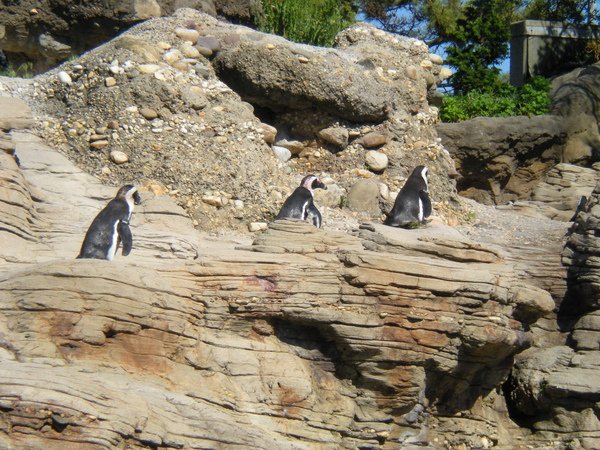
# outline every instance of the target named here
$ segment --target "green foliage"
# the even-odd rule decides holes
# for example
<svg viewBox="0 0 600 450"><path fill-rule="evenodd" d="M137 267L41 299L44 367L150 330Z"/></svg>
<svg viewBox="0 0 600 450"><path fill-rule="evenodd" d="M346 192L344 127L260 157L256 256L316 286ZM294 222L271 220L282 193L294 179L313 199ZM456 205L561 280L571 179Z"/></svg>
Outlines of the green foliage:
<svg viewBox="0 0 600 450"><path fill-rule="evenodd" d="M457 20L456 27L451 37L452 42L447 49L447 63L456 68L455 74L451 77L450 82L457 94L465 94L470 91L477 90L484 92L488 91L490 85L496 84L500 71L493 66L500 63L508 54L508 42L510 38L510 24L514 17L514 13L519 0L469 0L463 10L463 16Z"/></svg>
<svg viewBox="0 0 600 450"><path fill-rule="evenodd" d="M279 35L291 41L321 46L332 46L337 33L351 25L354 21L355 12L353 2L345 1L339 2L335 0L261 0L262 11L256 19L258 28L262 31Z"/></svg>
<svg viewBox="0 0 600 450"><path fill-rule="evenodd" d="M516 88L506 83L498 83L486 92L472 91L462 95L445 96L440 113L441 120L445 122L458 122L481 116L490 117L503 117L519 115L537 115L547 113L550 101L549 96L549 81L542 77L534 77L530 82L520 87Z"/></svg>
<svg viewBox="0 0 600 450"><path fill-rule="evenodd" d="M20 65L15 69L12 65L5 69L0 69L0 76L12 77L29 78L33 78L33 63L29 62L25 62Z"/></svg>

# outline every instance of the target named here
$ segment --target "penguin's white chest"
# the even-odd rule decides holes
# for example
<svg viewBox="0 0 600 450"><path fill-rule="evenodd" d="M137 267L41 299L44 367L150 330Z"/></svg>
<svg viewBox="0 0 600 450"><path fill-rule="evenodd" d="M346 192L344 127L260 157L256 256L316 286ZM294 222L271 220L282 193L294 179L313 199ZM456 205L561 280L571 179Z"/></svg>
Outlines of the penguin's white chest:
<svg viewBox="0 0 600 450"><path fill-rule="evenodd" d="M106 256L107 260L112 261L115 255L117 250L118 240L118 233L117 229L119 221L115 221L114 226L113 224L112 240L111 245L109 248Z"/></svg>

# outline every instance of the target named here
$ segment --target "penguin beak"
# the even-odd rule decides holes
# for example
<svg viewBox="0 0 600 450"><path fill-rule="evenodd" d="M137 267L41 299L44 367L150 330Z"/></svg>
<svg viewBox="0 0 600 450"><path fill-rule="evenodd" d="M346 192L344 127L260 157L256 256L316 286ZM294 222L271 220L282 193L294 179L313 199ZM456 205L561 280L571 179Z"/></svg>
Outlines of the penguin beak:
<svg viewBox="0 0 600 450"><path fill-rule="evenodd" d="M319 188L325 190L327 190L327 186L319 180L315 180L312 185L313 190L314 189Z"/></svg>
<svg viewBox="0 0 600 450"><path fill-rule="evenodd" d="M137 191L133 193L133 196L134 204L138 205L141 204L141 197Z"/></svg>

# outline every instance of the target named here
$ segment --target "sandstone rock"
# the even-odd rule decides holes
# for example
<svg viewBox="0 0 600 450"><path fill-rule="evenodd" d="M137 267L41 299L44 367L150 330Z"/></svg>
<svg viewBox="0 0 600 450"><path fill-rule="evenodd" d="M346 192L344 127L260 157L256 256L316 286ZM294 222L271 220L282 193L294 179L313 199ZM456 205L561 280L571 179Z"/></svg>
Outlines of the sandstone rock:
<svg viewBox="0 0 600 450"><path fill-rule="evenodd" d="M248 228L251 233L252 232L263 231L267 229L268 225L267 223L263 222L253 222L248 225Z"/></svg>
<svg viewBox="0 0 600 450"><path fill-rule="evenodd" d="M146 41L137 37L129 35L123 35L115 40L115 47L129 50L143 59L139 62L148 63L157 63L160 59L160 52L157 48ZM147 64L151 66L152 64Z"/></svg>
<svg viewBox="0 0 600 450"><path fill-rule="evenodd" d="M99 150L108 147L109 143L109 141L105 139L101 139L103 140L96 140L90 143L90 147L95 150Z"/></svg>
<svg viewBox="0 0 600 450"><path fill-rule="evenodd" d="M531 197L533 201L541 202L557 210L567 212L562 215L555 214L554 217L567 221L572 217L576 210L580 198L583 196L589 197L600 179L596 170L564 163L560 163L547 172L543 181L537 185L533 192Z"/></svg>
<svg viewBox="0 0 600 450"><path fill-rule="evenodd" d="M107 87L111 87L116 86L117 82L115 78L113 77L108 77L106 78L105 79L105 84Z"/></svg>
<svg viewBox="0 0 600 450"><path fill-rule="evenodd" d="M182 40L191 42L193 44L191 45L196 44L200 35L198 31L194 29L189 29L180 27L175 29L175 34Z"/></svg>
<svg viewBox="0 0 600 450"><path fill-rule="evenodd" d="M333 145L337 148L343 150L348 144L348 130L342 127L329 127L324 129L320 130L318 134L319 138L328 143Z"/></svg>
<svg viewBox="0 0 600 450"><path fill-rule="evenodd" d="M221 48L220 42L213 36L201 36L198 40L197 45L204 48L208 49L213 53L214 53L218 52Z"/></svg>
<svg viewBox="0 0 600 450"><path fill-rule="evenodd" d="M534 188L550 168L560 161L562 151L566 138L562 119L554 116L545 116L498 118L477 118L456 124L448 123L439 123L436 128L444 146L456 161L458 170L462 175L457 184L459 192L466 193L469 188L471 197L476 190L492 191L492 201L501 204L518 199L528 199ZM540 159L532 160L531 156L532 148L536 149ZM494 158L505 158L501 164ZM508 165L507 158L512 158Z"/></svg>
<svg viewBox="0 0 600 450"><path fill-rule="evenodd" d="M365 213L371 217L378 217L381 213L379 206L379 187L374 181L368 180L360 180L351 187L348 193L348 207L352 210L358 212Z"/></svg>
<svg viewBox="0 0 600 450"><path fill-rule="evenodd" d="M0 129L5 130L30 128L33 124L33 120L31 115L31 111L28 105L20 99L16 98L2 96L0 99Z"/></svg>
<svg viewBox="0 0 600 450"><path fill-rule="evenodd" d="M197 48L196 48L190 44L186 43L184 43L184 44L180 46L180 50L184 57L187 58L198 58L200 55L200 53Z"/></svg>
<svg viewBox="0 0 600 450"><path fill-rule="evenodd" d="M144 107L139 110L139 112L144 118L148 120L152 120L158 117L158 114L154 109L150 108Z"/></svg>
<svg viewBox="0 0 600 450"><path fill-rule="evenodd" d="M260 123L259 130L261 133L265 142L266 143L270 145L274 143L277 132L276 128L270 125L264 123Z"/></svg>
<svg viewBox="0 0 600 450"><path fill-rule="evenodd" d="M376 132L370 132L355 141L355 143L359 144L366 148L379 147L387 143L387 136L382 133Z"/></svg>
<svg viewBox="0 0 600 450"><path fill-rule="evenodd" d="M57 75L58 78L61 83L66 84L72 84L72 79L70 75L66 72L64 71L60 71Z"/></svg>
<svg viewBox="0 0 600 450"><path fill-rule="evenodd" d="M277 145L273 145L272 148L274 152L278 159L284 162L288 161L291 158L292 154L288 148Z"/></svg>
<svg viewBox="0 0 600 450"><path fill-rule="evenodd" d="M278 139L275 143L276 146L283 147L289 150L292 155L298 155L305 150L305 146L302 142L294 140L282 139Z"/></svg>
<svg viewBox="0 0 600 450"><path fill-rule="evenodd" d="M337 39L345 47L340 50L314 49L309 52L294 44L270 36L268 44L278 48L276 52L268 48L264 40L242 40L237 46L223 49L215 59L216 70L227 83L251 102L270 107L274 105L295 109L305 109L309 107L317 107L325 110L336 116L353 121L384 121L393 109L395 101L401 102L413 95L412 91L399 92L405 87L397 83L393 85L379 81L379 77L364 77L365 68L355 62L362 49L362 35L358 30L368 26L361 24L342 33ZM399 53L406 50L390 41L386 41L390 48L378 47L376 59L387 60L386 65L399 57ZM298 54L308 60L318 60L320 64L310 64L299 62ZM342 73L346 81L340 84L339 77ZM295 73L296 77L288 78L287 73ZM344 50L353 55L349 58L345 56ZM365 58L373 58L375 53L370 53ZM346 46L352 46L352 50L346 50ZM374 67L368 70L374 73ZM302 80L310 80L309 84Z"/></svg>
<svg viewBox="0 0 600 450"><path fill-rule="evenodd" d="M123 164L129 161L129 158L127 154L118 150L114 150L110 152L110 159L116 164Z"/></svg>
<svg viewBox="0 0 600 450"><path fill-rule="evenodd" d="M208 106L209 102L202 88L198 86L190 86L183 89L181 95L183 101L194 109L197 110L201 110Z"/></svg>
<svg viewBox="0 0 600 450"><path fill-rule="evenodd" d="M207 237L195 231L184 211L166 196L154 197L145 189L130 223L135 242L131 256L108 261L73 259L90 220L115 192L28 135L17 142L17 151L23 155L23 170L0 154L0 170L9 174L10 184L0 186L0 248L1 345L0 392L4 419L20 425L0 437L3 447L18 447L22 442L48 449L55 445L88 446L88 442L107 442L106 447L155 445L185 448L229 446L268 448L349 448L414 445L414 437L426 430L420 442L431 447L445 437L467 447L480 446L487 436L502 445L511 439L495 430L501 419L484 405L504 384L513 357L530 345L530 321L547 313L543 290L521 282L524 270L514 271L497 249L475 243L451 228L438 224L415 230L398 230L375 223L352 234L320 229L303 222L277 221L253 241L231 242L225 236ZM563 377L548 378L553 401L569 386L588 403L592 398L593 361L571 357L570 362L592 376L570 380ZM516 311L531 308L526 322L521 322ZM570 415L566 428L582 423ZM539 446L528 431L527 443ZM501 406L501 397L492 397Z"/></svg>
<svg viewBox="0 0 600 450"><path fill-rule="evenodd" d="M381 152L371 150L366 153L365 158L365 162L369 169L377 172L382 171L386 169L388 165L388 159L387 155Z"/></svg>

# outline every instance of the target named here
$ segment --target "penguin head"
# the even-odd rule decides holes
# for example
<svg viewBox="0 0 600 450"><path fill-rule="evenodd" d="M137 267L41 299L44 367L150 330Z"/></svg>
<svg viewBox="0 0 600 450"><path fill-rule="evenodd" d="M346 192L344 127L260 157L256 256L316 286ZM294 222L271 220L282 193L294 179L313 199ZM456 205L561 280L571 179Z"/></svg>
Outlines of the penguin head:
<svg viewBox="0 0 600 450"><path fill-rule="evenodd" d="M425 166L422 165L415 167L410 177L411 178L416 178L423 182L425 185L425 189L429 188L428 187L428 168Z"/></svg>
<svg viewBox="0 0 600 450"><path fill-rule="evenodd" d="M323 183L315 176L311 174L304 177L301 182L300 185L311 191L318 188L322 189L327 190L327 186Z"/></svg>
<svg viewBox="0 0 600 450"><path fill-rule="evenodd" d="M119 189L118 194L117 192L116 198L122 199L126 201L130 199L133 199L134 204L139 205L141 202L141 198L138 192L136 187L132 185L125 185Z"/></svg>

